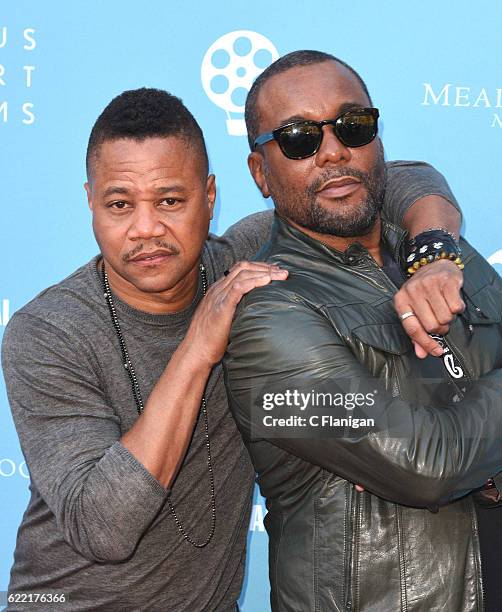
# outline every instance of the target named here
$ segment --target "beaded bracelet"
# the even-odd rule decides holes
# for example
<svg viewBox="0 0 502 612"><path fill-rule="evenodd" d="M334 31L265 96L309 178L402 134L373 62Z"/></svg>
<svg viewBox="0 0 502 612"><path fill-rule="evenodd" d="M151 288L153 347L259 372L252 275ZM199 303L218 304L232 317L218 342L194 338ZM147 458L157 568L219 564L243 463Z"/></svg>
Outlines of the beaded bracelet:
<svg viewBox="0 0 502 612"><path fill-rule="evenodd" d="M454 235L441 228L427 230L419 234L407 242L405 251L406 263L405 269L409 277L422 267L440 259L448 259L452 261L462 270L464 267L461 257L461 250L455 239Z"/></svg>

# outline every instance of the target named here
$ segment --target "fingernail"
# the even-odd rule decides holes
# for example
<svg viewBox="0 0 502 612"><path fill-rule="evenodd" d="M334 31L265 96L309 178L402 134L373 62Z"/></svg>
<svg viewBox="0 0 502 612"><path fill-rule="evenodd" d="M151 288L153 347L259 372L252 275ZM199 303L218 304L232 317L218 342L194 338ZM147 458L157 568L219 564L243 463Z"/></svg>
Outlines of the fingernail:
<svg viewBox="0 0 502 612"><path fill-rule="evenodd" d="M443 352L444 352L442 348L440 347L438 347L434 349L432 353L434 356L438 357L442 356Z"/></svg>

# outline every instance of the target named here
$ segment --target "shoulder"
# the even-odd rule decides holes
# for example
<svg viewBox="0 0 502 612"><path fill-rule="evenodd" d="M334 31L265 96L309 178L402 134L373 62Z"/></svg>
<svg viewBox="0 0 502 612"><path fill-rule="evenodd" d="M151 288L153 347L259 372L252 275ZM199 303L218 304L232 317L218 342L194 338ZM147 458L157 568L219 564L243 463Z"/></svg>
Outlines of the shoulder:
<svg viewBox="0 0 502 612"><path fill-rule="evenodd" d="M9 344L13 339L32 338L36 336L53 332L62 335L70 335L75 338L82 335L83 322L91 320L101 308L100 300L99 281L95 272L96 257L89 262L58 283L45 289L29 302L14 313L4 332L3 345Z"/></svg>
<svg viewBox="0 0 502 612"><path fill-rule="evenodd" d="M283 281L274 281L267 285L254 289L243 297L236 310L231 332L231 342L239 337L260 338L265 342L277 343L278 338L290 338L293 329L300 325L312 325L316 321L324 323L325 318L318 305L310 300L302 289L301 283L296 282L294 278Z"/></svg>
<svg viewBox="0 0 502 612"><path fill-rule="evenodd" d="M210 234L205 244L204 253L205 259L209 261L214 274L214 281L221 276L225 270L231 268L238 260L250 260L269 237L273 219L273 210L251 214L231 226L220 236Z"/></svg>
<svg viewBox="0 0 502 612"><path fill-rule="evenodd" d="M231 236L234 234L264 234L268 237L272 224L274 216L274 210L266 210L248 215L231 226L224 234Z"/></svg>

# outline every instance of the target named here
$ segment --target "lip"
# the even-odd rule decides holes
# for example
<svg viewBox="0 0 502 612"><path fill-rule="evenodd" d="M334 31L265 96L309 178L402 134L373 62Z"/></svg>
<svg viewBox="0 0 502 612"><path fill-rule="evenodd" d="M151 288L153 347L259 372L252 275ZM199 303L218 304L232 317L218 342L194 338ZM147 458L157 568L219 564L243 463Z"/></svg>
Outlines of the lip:
<svg viewBox="0 0 502 612"><path fill-rule="evenodd" d="M166 261L170 257L172 257L174 253L164 250L157 250L155 251L142 253L129 260L129 263L132 263L144 266L148 266L157 265Z"/></svg>
<svg viewBox="0 0 502 612"><path fill-rule="evenodd" d="M360 181L352 177L347 176L328 181L317 191L318 195L332 199L347 197L357 190L361 185Z"/></svg>

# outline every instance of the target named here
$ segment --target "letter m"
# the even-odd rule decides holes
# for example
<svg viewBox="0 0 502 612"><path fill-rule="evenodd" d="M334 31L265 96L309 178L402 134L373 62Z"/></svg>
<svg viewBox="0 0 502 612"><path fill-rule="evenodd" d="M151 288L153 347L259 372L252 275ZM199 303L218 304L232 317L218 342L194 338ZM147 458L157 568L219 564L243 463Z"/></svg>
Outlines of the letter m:
<svg viewBox="0 0 502 612"><path fill-rule="evenodd" d="M451 84L445 84L443 88L439 94L435 96L435 94L430 83L423 83L424 87L424 99L421 105L430 105L429 99L434 105L438 105L443 97L443 99L442 106L449 106L449 102L448 97Z"/></svg>

